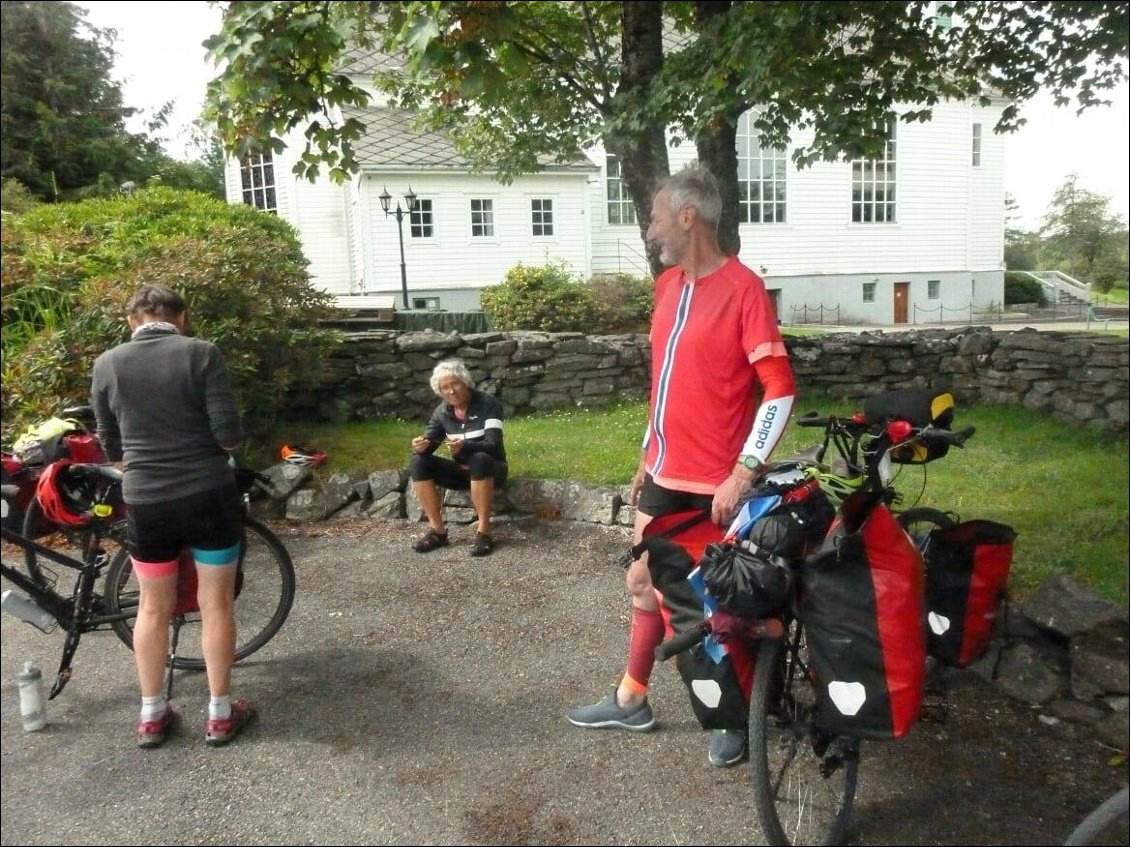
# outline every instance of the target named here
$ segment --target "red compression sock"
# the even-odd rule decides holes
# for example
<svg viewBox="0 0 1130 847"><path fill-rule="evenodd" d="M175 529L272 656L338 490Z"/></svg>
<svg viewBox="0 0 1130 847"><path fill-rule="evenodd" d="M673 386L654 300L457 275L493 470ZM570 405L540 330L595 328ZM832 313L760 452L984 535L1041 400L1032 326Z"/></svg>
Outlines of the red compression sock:
<svg viewBox="0 0 1130 847"><path fill-rule="evenodd" d="M655 661L654 650L663 640L665 633L665 625L660 611L648 611L633 607L629 639L628 663L624 682L637 693L645 694Z"/></svg>

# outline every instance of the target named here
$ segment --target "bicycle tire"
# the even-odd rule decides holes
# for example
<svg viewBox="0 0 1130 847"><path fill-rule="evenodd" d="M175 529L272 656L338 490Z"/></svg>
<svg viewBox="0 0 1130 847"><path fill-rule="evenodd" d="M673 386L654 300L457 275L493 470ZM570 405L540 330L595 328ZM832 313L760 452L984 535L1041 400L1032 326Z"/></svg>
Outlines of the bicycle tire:
<svg viewBox="0 0 1130 847"><path fill-rule="evenodd" d="M264 647L285 623L293 604L296 590L296 575L292 560L284 545L271 530L253 518L245 517L240 556L241 575L238 581L235 608L237 640L234 659L237 663ZM138 586L127 551L123 547L112 561L107 577L107 607L110 615L137 609ZM176 654L171 665L174 669L203 670L205 666L201 644L200 613L177 616L180 627ZM113 622L112 628L121 641L132 650L134 616Z"/></svg>
<svg viewBox="0 0 1130 847"><path fill-rule="evenodd" d="M1064 842L1065 847L1084 847L1088 845L1113 844L1111 828L1119 825L1121 834L1125 835L1127 822L1130 818L1130 787L1123 787L1120 791L1111 796L1088 814L1072 832Z"/></svg>
<svg viewBox="0 0 1130 847"><path fill-rule="evenodd" d="M956 525L957 521L952 513L930 507L916 507L900 513L896 516L899 524L911 537L921 553L925 556L927 551L930 532L935 529L945 529Z"/></svg>
<svg viewBox="0 0 1130 847"><path fill-rule="evenodd" d="M32 497L25 511L21 534L25 537L55 548L81 562L92 531L91 527L71 528L54 525L45 517L37 498ZM44 563L33 549L24 547L25 567L30 577L41 587L46 589L54 587L57 581L56 573L48 564ZM111 542L124 548L126 524L124 518L114 524L102 538L103 542Z"/></svg>
<svg viewBox="0 0 1130 847"><path fill-rule="evenodd" d="M789 621L783 638L761 640L756 663L749 715L749 751L755 807L766 844L784 847L800 844L842 845L850 822L858 780L860 740L856 738L827 735L815 724L816 698L808 670L807 648L802 624L796 619Z"/></svg>

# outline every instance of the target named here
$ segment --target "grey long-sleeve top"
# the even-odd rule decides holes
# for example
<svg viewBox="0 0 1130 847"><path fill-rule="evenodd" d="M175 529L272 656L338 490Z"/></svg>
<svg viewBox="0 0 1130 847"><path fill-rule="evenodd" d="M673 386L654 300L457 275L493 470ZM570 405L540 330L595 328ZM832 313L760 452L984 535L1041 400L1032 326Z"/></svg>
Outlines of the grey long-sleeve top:
<svg viewBox="0 0 1130 847"><path fill-rule="evenodd" d="M123 495L126 503L156 503L196 494L234 480L227 453L241 444L243 433L226 365L220 351L210 342L180 335L171 329L145 332L99 356L93 365L92 396L99 438L110 462L124 461Z"/></svg>

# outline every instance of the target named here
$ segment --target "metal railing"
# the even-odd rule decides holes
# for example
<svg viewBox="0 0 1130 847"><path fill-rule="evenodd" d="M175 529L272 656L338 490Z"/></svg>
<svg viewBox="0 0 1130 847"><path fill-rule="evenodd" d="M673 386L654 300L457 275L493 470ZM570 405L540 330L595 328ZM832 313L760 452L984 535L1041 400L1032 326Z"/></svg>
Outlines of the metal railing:
<svg viewBox="0 0 1130 847"><path fill-rule="evenodd" d="M790 306L792 317L789 324L794 325L816 324L821 325L826 323L839 326L840 320L840 305L826 306L822 303L818 306L810 306L805 304L801 306Z"/></svg>
<svg viewBox="0 0 1130 847"><path fill-rule="evenodd" d="M1074 302L1082 301L1090 304L1094 298L1090 284L1082 282L1058 270L1048 270L1046 271L1013 271L1012 273L1022 274L1039 282L1049 295L1048 300L1054 303L1063 301Z"/></svg>
<svg viewBox="0 0 1130 847"><path fill-rule="evenodd" d="M650 274L649 263L646 255L630 243L617 239L617 272L622 273L628 272L646 276ZM625 271L625 262L629 263L629 269ZM627 257L623 256L624 251L628 253Z"/></svg>

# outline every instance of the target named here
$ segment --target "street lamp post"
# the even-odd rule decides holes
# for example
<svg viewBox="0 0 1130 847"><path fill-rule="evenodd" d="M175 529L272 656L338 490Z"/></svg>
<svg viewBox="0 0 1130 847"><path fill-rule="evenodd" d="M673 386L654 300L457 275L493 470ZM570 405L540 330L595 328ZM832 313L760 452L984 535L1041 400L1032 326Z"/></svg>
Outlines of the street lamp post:
<svg viewBox="0 0 1130 847"><path fill-rule="evenodd" d="M403 210L398 200L394 211L390 209L392 197L385 186L379 198L385 215L395 217L398 227L398 231L400 255L400 265L403 301L405 310L409 309L408 292L407 284L402 222L405 216L409 215L416 205L417 197L409 185L408 192L403 196L408 208Z"/></svg>

